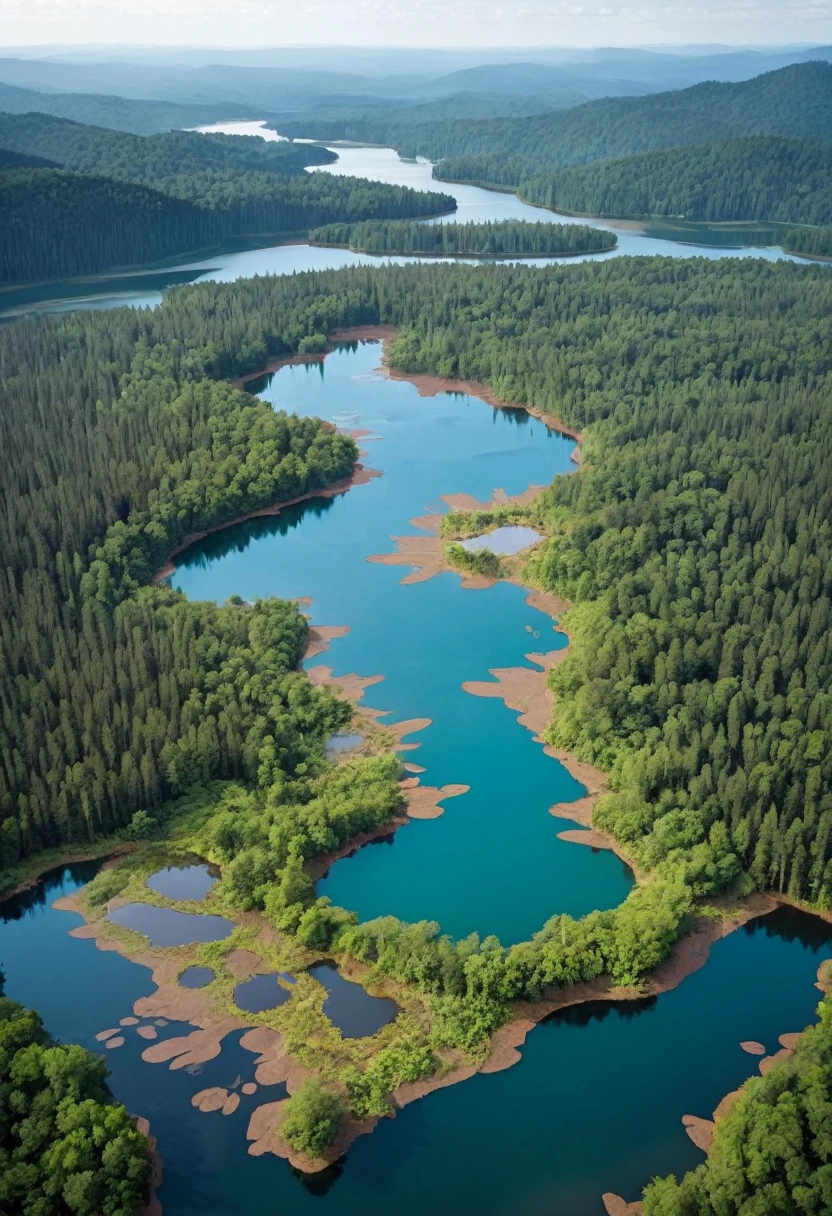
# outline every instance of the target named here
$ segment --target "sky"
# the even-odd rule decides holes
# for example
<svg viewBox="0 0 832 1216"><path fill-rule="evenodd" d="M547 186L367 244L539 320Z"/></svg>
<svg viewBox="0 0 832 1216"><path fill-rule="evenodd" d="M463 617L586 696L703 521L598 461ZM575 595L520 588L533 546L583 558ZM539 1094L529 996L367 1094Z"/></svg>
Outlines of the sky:
<svg viewBox="0 0 832 1216"><path fill-rule="evenodd" d="M832 0L695 0L691 3L669 3L664 0L371 0L191 0L1 0L0 46L14 47L62 43L214 46L219 47L304 45L517 47L522 46L621 46L694 43L779 44L832 42Z"/></svg>

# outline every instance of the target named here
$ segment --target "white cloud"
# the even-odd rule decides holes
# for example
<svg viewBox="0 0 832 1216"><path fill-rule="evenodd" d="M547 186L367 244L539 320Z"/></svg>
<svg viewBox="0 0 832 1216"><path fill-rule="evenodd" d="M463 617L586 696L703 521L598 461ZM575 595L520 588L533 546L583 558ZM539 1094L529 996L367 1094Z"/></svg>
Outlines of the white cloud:
<svg viewBox="0 0 832 1216"><path fill-rule="evenodd" d="M300 5L296 0L39 0L2 0L3 15L0 37L4 46L62 42L262 46L295 44L404 45L442 46L608 45L685 42L791 43L832 40L832 3L828 0L709 0L700 5L666 3L662 0L583 2L579 0L523 0L520 4L499 0L324 0Z"/></svg>

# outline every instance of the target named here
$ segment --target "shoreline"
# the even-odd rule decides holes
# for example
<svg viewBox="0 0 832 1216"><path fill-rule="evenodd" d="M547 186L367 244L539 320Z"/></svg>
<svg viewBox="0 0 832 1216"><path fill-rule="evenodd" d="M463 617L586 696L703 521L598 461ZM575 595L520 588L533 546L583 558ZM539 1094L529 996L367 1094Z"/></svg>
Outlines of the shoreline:
<svg viewBox="0 0 832 1216"><path fill-rule="evenodd" d="M316 241L309 240L305 243L310 247L342 249L365 256L382 258L391 257L402 257L418 259L449 259L454 261L471 260L507 263L540 259L575 258L614 252L618 246L617 238L614 244L604 249L533 252L528 253L512 252L494 253L480 252L430 251L404 251L396 250L376 251L356 248L348 244Z"/></svg>
<svg viewBox="0 0 832 1216"><path fill-rule="evenodd" d="M332 498L383 475L381 471L369 469L357 461L353 474L349 477L322 488L310 491L291 499L281 501L265 507L252 510L239 516L196 533L189 534L174 548L168 554L163 563L153 577L151 585L156 586L174 574L177 568L173 560L194 544L209 536L253 519L278 515L286 508L318 498Z"/></svg>

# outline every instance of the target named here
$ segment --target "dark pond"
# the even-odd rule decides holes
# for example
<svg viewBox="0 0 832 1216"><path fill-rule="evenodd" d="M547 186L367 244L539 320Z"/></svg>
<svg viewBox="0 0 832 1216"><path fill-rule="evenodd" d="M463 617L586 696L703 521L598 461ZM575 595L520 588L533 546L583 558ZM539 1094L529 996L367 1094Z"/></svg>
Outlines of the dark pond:
<svg viewBox="0 0 832 1216"><path fill-rule="evenodd" d="M362 985L352 982L342 976L333 962L327 961L310 967L308 973L327 989L328 995L323 1008L326 1015L340 1030L344 1038L360 1038L373 1035L385 1025L394 1020L399 1010L397 1004L389 998L380 998L370 995Z"/></svg>
<svg viewBox="0 0 832 1216"><path fill-rule="evenodd" d="M167 898L174 900L203 900L219 877L216 871L206 863L195 863L187 860L180 865L172 865L162 869L151 875L145 882L148 887Z"/></svg>
<svg viewBox="0 0 832 1216"><path fill-rule="evenodd" d="M215 976L215 972L210 967L198 966L194 965L187 968L179 977L178 982L181 987L188 989L198 989L206 986L214 980Z"/></svg>
<svg viewBox="0 0 832 1216"><path fill-rule="evenodd" d="M261 1012L275 1008L289 1000L290 992L279 983L277 974L271 973L262 975L256 975L247 980L237 984L234 991L234 1001L239 1008L249 1012Z"/></svg>
<svg viewBox="0 0 832 1216"><path fill-rule="evenodd" d="M196 942L210 942L225 939L233 929L232 922L221 916L184 913L168 908L163 908L141 903L132 903L109 913L109 919L115 923L145 935L153 946L164 947L180 946Z"/></svg>

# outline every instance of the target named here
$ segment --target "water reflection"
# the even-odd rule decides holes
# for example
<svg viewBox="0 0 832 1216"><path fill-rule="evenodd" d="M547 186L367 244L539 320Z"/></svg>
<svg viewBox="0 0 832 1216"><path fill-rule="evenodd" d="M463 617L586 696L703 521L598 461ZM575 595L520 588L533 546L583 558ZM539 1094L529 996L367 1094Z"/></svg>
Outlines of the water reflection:
<svg viewBox="0 0 832 1216"><path fill-rule="evenodd" d="M147 936L152 946L173 947L199 942L213 942L228 937L234 927L231 921L223 917L180 912L169 908L133 902L108 913L110 921Z"/></svg>
<svg viewBox="0 0 832 1216"><path fill-rule="evenodd" d="M148 887L167 898L175 900L189 900L200 901L204 899L219 877L219 871L205 863L196 863L184 860L180 865L172 865L162 869L151 875L145 882Z"/></svg>

